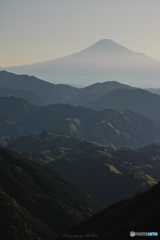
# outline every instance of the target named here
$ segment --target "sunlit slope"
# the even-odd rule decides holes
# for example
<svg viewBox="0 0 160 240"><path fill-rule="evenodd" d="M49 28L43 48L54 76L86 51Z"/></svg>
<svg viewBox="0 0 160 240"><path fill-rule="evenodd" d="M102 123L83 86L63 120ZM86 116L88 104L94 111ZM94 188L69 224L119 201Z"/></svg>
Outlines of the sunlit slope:
<svg viewBox="0 0 160 240"><path fill-rule="evenodd" d="M53 171L57 172L97 195L98 195L112 202L132 196L139 190L143 191L153 184L155 184L160 177L160 169L152 158L137 151L132 149L122 149L118 150L90 142L83 139L65 135L61 133L50 133L44 132L40 135L33 135L22 137L7 145L7 147L15 151L20 152L21 155L34 161Z"/></svg>

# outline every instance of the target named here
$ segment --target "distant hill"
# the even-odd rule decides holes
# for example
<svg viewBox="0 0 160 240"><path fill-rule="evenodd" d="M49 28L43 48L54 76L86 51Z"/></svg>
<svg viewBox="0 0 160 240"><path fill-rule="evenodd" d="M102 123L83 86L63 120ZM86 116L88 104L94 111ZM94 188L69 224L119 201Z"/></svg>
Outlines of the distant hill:
<svg viewBox="0 0 160 240"><path fill-rule="evenodd" d="M87 191L74 184L58 174L52 172L37 165L31 161L22 158L20 155L5 148L0 147L0 198L1 214L0 218L1 222L1 234L5 232L6 236L13 236L8 239L41 239L47 240L54 239L55 235L59 234L75 224L85 219L104 208L108 203L108 202L95 196Z"/></svg>
<svg viewBox="0 0 160 240"><path fill-rule="evenodd" d="M90 142L83 139L64 135L61 133L50 133L44 132L40 135L33 135L22 137L7 145L8 148L18 152L23 156L32 160L40 164L49 169L59 173L76 183L97 195L107 199L111 202L114 202L124 198L133 196L139 190L143 191L151 185L157 182L155 180L160 178L160 165L158 169L154 160L150 157L131 149L124 149L118 150Z"/></svg>
<svg viewBox="0 0 160 240"><path fill-rule="evenodd" d="M145 90L147 90L147 91L160 95L160 89L158 88L159 89L149 88Z"/></svg>
<svg viewBox="0 0 160 240"><path fill-rule="evenodd" d="M35 134L39 134L44 131L53 132L61 132L67 135L84 138L86 140L113 147L125 147L138 148L155 142L160 142L160 128L159 123L155 121L138 114L128 111L118 111L109 109L102 111L97 111L81 107L74 107L70 105L60 104L50 105L43 107L37 107L24 100L12 97L0 97L0 134L7 134L16 138L26 135Z"/></svg>
<svg viewBox="0 0 160 240"><path fill-rule="evenodd" d="M4 71L0 71L0 96L10 96L19 97L24 99L35 105L42 106L47 105L53 103L69 103L75 106L82 105L87 102L95 99L115 89L123 88L134 89L128 85L125 85L115 81L111 81L103 83L97 83L80 89L66 85L62 84L57 84L57 85L49 83L39 79L32 76L24 75L18 75L14 74Z"/></svg>
<svg viewBox="0 0 160 240"><path fill-rule="evenodd" d="M117 89L125 89L123 88L130 89L136 89L128 85L122 84L118 82L114 81L106 81L108 82L100 83L96 83L84 88L80 89L75 96L73 96L69 102L71 104L74 106L82 105L82 107L86 103L98 98L111 91Z"/></svg>
<svg viewBox="0 0 160 240"><path fill-rule="evenodd" d="M104 239L111 239L115 240L120 239L131 239L130 233L133 232L133 236L136 236L135 232L157 232L158 236L154 236L155 239L159 239L159 228L160 221L159 217L160 213L160 182L143 193L137 193L133 198L120 201L108 207L104 210L96 214L92 217L70 229L69 229L63 234L56 238L56 240L59 240L65 237L70 236L70 237L76 235L83 236L83 239L87 239L92 236L95 239L101 240Z"/></svg>
<svg viewBox="0 0 160 240"><path fill-rule="evenodd" d="M20 66L17 66L5 68L5 70L18 74L26 74L33 75L41 79L44 79L50 82L54 83L77 84L86 86L98 82L96 81L103 82L108 80L111 81L118 81L140 87L150 87L159 86L160 70L160 61L156 60L141 53L134 52L120 45L109 39L103 39L81 51L72 55L44 62Z"/></svg>
<svg viewBox="0 0 160 240"><path fill-rule="evenodd" d="M5 97L13 96L15 97L24 99L35 105L40 106L44 106L50 104L51 104L51 102L45 98L31 91L26 91L22 89L5 88L0 87L0 96Z"/></svg>
<svg viewBox="0 0 160 240"><path fill-rule="evenodd" d="M15 77L17 75L10 72L8 72L4 70L1 71L0 72L0 85L1 85L5 84L8 80Z"/></svg>
<svg viewBox="0 0 160 240"><path fill-rule="evenodd" d="M154 94L142 89L116 89L92 101L85 104L83 105L87 107L97 110L103 110L109 108L111 108L117 110L130 110L137 113L142 114L147 117L149 118L156 119L160 119L160 112L159 108L160 104L160 97L158 94Z"/></svg>
<svg viewBox="0 0 160 240"><path fill-rule="evenodd" d="M65 103L69 101L70 99L78 90L77 88L62 84L57 84L57 85L44 81L33 76L24 75L17 75L9 73L5 71L0 71L0 87L7 88L13 88L12 92L15 94L14 96L19 93L19 94L23 94L18 92L18 91L22 90L29 91L29 93L25 93L23 98L33 103L35 101L42 102L41 106L42 105L44 105L52 103Z"/></svg>

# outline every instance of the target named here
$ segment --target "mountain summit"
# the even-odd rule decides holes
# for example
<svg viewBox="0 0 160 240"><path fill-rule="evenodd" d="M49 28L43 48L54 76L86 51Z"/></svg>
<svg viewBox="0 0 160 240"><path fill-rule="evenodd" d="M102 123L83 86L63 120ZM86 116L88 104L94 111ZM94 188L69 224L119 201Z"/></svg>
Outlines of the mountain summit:
<svg viewBox="0 0 160 240"><path fill-rule="evenodd" d="M53 83L59 83L84 85L88 85L92 84L96 82L114 81L118 81L122 83L129 84L140 87L151 87L151 82L153 87L159 87L160 71L160 61L151 58L141 53L137 53L130 50L108 39L103 39L94 44L87 48L77 53L61 58L40 63L28 65L13 67L5 68L5 70L15 73L21 74L25 74L34 75L39 78L46 80Z"/></svg>
<svg viewBox="0 0 160 240"><path fill-rule="evenodd" d="M91 53L91 54L95 53L93 54L99 54L97 55L102 54L102 55L109 54L125 54L129 53L127 54L135 53L130 50L120 45L109 39L103 39L101 40L87 48L78 53L79 54L83 53L87 54Z"/></svg>

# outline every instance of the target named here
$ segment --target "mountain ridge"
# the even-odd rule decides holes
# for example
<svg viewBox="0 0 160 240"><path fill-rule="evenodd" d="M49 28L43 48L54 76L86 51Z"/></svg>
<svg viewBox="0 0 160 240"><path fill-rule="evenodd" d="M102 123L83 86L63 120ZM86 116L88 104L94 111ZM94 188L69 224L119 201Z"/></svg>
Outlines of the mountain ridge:
<svg viewBox="0 0 160 240"><path fill-rule="evenodd" d="M8 70L14 73L23 73L27 74L34 75L40 78L45 79L50 82L59 83L63 83L78 84L87 85L96 82L96 78L103 82L110 79L115 80L121 80L122 83L128 83L134 85L140 86L140 83L146 87L151 87L150 84L152 78L152 88L156 83L158 86L158 81L160 74L160 61L151 58L141 53L137 53L130 50L110 40L102 40L81 51L61 58L47 61L40 63L31 64L24 66L23 65L19 66L5 68L3 69Z"/></svg>
<svg viewBox="0 0 160 240"><path fill-rule="evenodd" d="M116 89L109 92L89 102L84 104L85 107L88 107L97 110L103 110L109 108L111 108L117 110L129 110L137 113L142 114L147 117L158 120L160 117L159 105L160 103L160 97L158 94L154 93L154 94L148 91L142 89L136 88L129 88L131 89L124 88L126 89Z"/></svg>
<svg viewBox="0 0 160 240"><path fill-rule="evenodd" d="M104 145L118 147L126 147L139 148L154 142L160 142L160 127L159 122L145 117L145 116L129 111L124 111L108 109L101 111L96 111L92 109L86 108L80 106L74 107L68 104L54 104L43 107L35 106L24 100L11 97L0 97L0 121L1 119L0 130L0 134L7 134L13 137L17 138L24 135L39 134L44 131L53 132L62 132L67 135L84 138L89 141L95 142Z"/></svg>

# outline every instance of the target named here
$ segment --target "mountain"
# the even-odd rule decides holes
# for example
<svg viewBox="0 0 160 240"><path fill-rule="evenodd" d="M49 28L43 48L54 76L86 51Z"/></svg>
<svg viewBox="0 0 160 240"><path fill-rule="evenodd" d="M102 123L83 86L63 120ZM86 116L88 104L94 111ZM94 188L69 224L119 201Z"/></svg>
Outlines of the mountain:
<svg viewBox="0 0 160 240"><path fill-rule="evenodd" d="M96 83L84 88L80 89L79 90L76 95L71 98L69 102L70 104L74 106L78 106L80 105L82 106L93 100L98 98L104 95L113 90L118 89L136 89L128 85L122 84L118 82L114 81L107 81L109 82L100 83Z"/></svg>
<svg viewBox="0 0 160 240"><path fill-rule="evenodd" d="M16 138L26 135L35 134L39 134L44 131L51 132L61 132L67 135L84 138L84 139L101 144L113 147L124 147L139 148L155 142L160 142L160 128L159 123L143 116L129 111L121 111L109 109L102 111L97 111L82 107L74 107L68 104L56 104L40 107L35 106L24 100L12 97L0 97L0 134L7 134Z"/></svg>
<svg viewBox="0 0 160 240"><path fill-rule="evenodd" d="M160 89L155 88L157 89L152 88L149 88L145 90L147 90L147 91L160 95Z"/></svg>
<svg viewBox="0 0 160 240"><path fill-rule="evenodd" d="M62 84L57 84L57 85L44 81L33 76L24 75L18 75L14 74L4 71L0 71L0 87L5 88L10 88L3 91L12 91L12 96L21 97L19 96L23 94L23 98L31 102L32 103L40 105L45 105L53 103L65 103L69 101L72 96L76 94L78 90L77 88ZM27 93L25 92L23 91L27 91ZM9 95L11 94L10 92Z"/></svg>
<svg viewBox="0 0 160 240"><path fill-rule="evenodd" d="M87 239L90 237L94 237L94 239L102 240L109 239L115 240L120 239L129 239L133 236L136 236L136 232L140 233L144 232L149 233L155 232L158 233L154 236L155 240L159 238L159 231L160 217L159 219L160 211L160 183L158 183L145 192L143 193L138 193L132 198L123 200L111 205L104 210L96 214L92 217L73 227L69 229L58 237L55 240L59 240L66 237L68 238L78 235L83 239Z"/></svg>
<svg viewBox="0 0 160 240"><path fill-rule="evenodd" d="M128 85L125 85L115 81L111 81L102 83L98 83L79 89L67 85L61 84L57 84L57 85L45 82L45 81L36 78L32 76L24 75L18 75L14 74L4 71L0 71L0 96L10 96L19 97L24 99L35 105L42 106L54 103L69 103L75 106L82 105L87 102L95 99L115 89L125 88L130 89L135 89Z"/></svg>
<svg viewBox="0 0 160 240"><path fill-rule="evenodd" d="M5 148L0 147L0 187L1 227L0 225L1 235L5 231L6 236L13 236L8 239L42 239L47 240L54 239L55 235L60 234L68 228L106 207L109 203L105 200L101 199L87 191L58 174L41 167L31 161L22 158L20 155Z"/></svg>
<svg viewBox="0 0 160 240"><path fill-rule="evenodd" d="M6 145L14 141L16 139L6 134L2 134L1 136L0 134L0 146L4 147L8 146Z"/></svg>
<svg viewBox="0 0 160 240"><path fill-rule="evenodd" d="M26 91L22 89L5 88L0 87L0 96L5 97L13 96L15 97L24 99L35 105L40 106L44 106L50 104L51 102L45 98L31 91Z"/></svg>
<svg viewBox="0 0 160 240"><path fill-rule="evenodd" d="M1 232L1 236L3 236L3 239L6 240L8 239L13 240L15 239L20 240L23 238L24 240L33 239L35 240L44 239L48 240L52 238L53 240L56 236L56 233L49 228L44 222L35 217L28 211L17 203L14 198L11 197L0 188L0 209L1 213L0 218L1 224L0 228Z"/></svg>
<svg viewBox="0 0 160 240"><path fill-rule="evenodd" d="M59 83L84 85L84 86L92 84L98 81L103 82L108 80L110 81L114 80L140 87L151 87L151 82L153 86L159 86L160 68L160 62L145 55L141 53L137 53L130 50L108 39L104 39L77 53L61 58L43 62L27 65L12 67L5 68L5 70L18 74L26 74L33 75L39 78L44 79L50 82Z"/></svg>
<svg viewBox="0 0 160 240"><path fill-rule="evenodd" d="M99 144L87 141L84 139L72 136L67 136L62 133L48 133L45 131L38 135L34 135L24 136L16 140L12 140L12 143L11 141L6 144L7 148L8 148L17 152L21 153L21 155L22 155L28 159L34 160L35 162L36 158L39 164L43 165L47 162L61 158L59 157L73 158L77 157L79 154L87 150L92 149L97 146L103 146ZM105 150L108 147L104 146Z"/></svg>
<svg viewBox="0 0 160 240"><path fill-rule="evenodd" d="M12 78L13 78L17 75L12 73L2 70L4 71L0 71L0 85L6 84L5 83L5 82Z"/></svg>
<svg viewBox="0 0 160 240"><path fill-rule="evenodd" d="M49 161L53 161L62 157L65 158L75 158L80 155L78 154L80 153L90 149L92 149L96 146L104 146L99 144L86 141L86 140L77 137L71 136L67 136L62 133L52 133L42 132L41 135L34 135L24 136L16 140L11 141L6 144L7 148L8 148L17 152L21 153L22 156L26 158L34 161L41 165L51 162Z"/></svg>
<svg viewBox="0 0 160 240"><path fill-rule="evenodd" d="M160 177L160 164L158 168L157 163L150 157L132 149L124 149L118 150L90 142L83 139L65 135L61 133L50 133L44 132L40 135L32 135L20 138L7 145L7 148L19 152L23 157L28 158L38 163L51 170L59 173L86 189L99 196L105 198L111 202L114 202L118 200L133 196L139 190L143 191L151 185L155 184Z"/></svg>
<svg viewBox="0 0 160 240"><path fill-rule="evenodd" d="M160 97L158 94L154 94L145 90L141 89L116 89L96 99L85 104L83 106L88 107L97 110L103 110L109 108L111 108L117 110L129 110L143 115L149 118L156 119L156 120L160 119L160 112L159 108L160 102Z"/></svg>
<svg viewBox="0 0 160 240"><path fill-rule="evenodd" d="M160 157L160 144L152 144L150 145L149 145L139 149L137 150L139 151L150 156L154 158L155 162L157 158L158 163L160 161L158 160Z"/></svg>

